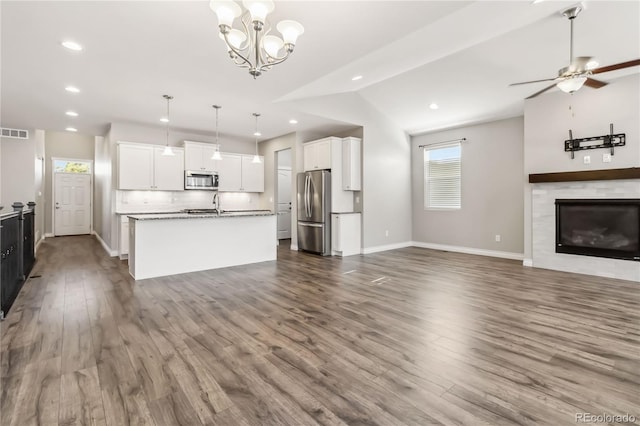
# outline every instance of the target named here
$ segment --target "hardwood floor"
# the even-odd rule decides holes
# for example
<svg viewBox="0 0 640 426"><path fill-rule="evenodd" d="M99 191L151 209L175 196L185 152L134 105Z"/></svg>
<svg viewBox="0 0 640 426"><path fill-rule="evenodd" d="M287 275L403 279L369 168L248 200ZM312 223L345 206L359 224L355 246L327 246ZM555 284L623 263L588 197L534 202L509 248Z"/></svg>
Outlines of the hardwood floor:
<svg viewBox="0 0 640 426"><path fill-rule="evenodd" d="M575 425L577 413L631 414L640 425L640 283L524 268L519 262L413 248L346 258L322 258L281 248L278 261L135 282L128 275L126 263L108 257L92 237L47 238L38 252L38 263L2 327L0 425L343 425L419 425L442 424L487 425L528 424Z"/></svg>

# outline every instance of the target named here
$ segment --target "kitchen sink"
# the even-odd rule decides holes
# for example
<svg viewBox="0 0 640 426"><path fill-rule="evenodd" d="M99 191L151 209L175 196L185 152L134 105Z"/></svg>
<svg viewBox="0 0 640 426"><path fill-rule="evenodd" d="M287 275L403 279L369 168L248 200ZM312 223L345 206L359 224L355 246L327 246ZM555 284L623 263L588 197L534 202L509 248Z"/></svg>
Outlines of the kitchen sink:
<svg viewBox="0 0 640 426"><path fill-rule="evenodd" d="M215 209L186 209L182 212L189 214L214 214L219 212Z"/></svg>

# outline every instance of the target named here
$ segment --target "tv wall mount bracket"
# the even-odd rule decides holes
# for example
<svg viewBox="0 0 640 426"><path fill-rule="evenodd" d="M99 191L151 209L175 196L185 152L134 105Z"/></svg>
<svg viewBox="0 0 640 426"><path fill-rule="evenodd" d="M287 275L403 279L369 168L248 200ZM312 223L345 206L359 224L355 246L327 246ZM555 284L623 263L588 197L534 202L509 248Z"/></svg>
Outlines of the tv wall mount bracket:
<svg viewBox="0 0 640 426"><path fill-rule="evenodd" d="M575 151L605 148L610 149L610 154L614 156L614 147L625 146L626 142L626 134L622 133L618 134L614 134L613 123L610 123L610 133L607 135L583 138L573 139L572 130L569 130L569 139L564 141L564 152L571 152L571 159L575 159Z"/></svg>

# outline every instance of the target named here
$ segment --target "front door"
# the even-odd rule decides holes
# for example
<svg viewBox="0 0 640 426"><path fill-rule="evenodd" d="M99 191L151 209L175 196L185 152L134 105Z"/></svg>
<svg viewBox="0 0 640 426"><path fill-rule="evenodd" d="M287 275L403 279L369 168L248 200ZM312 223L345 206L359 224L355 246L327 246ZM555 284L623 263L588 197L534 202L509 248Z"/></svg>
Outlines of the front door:
<svg viewBox="0 0 640 426"><path fill-rule="evenodd" d="M91 174L67 173L60 173L54 173L54 212L55 236L87 234L91 232Z"/></svg>
<svg viewBox="0 0 640 426"><path fill-rule="evenodd" d="M277 195L278 197L277 209L278 239L287 239L291 238L291 169L278 169Z"/></svg>

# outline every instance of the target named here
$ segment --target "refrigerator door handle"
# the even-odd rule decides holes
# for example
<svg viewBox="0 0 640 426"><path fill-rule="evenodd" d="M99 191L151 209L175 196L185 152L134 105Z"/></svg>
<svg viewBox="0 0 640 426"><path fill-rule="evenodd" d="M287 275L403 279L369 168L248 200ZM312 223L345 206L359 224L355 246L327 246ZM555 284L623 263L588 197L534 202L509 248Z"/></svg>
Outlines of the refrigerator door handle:
<svg viewBox="0 0 640 426"><path fill-rule="evenodd" d="M311 176L307 175L307 188L305 192L307 199L307 217L311 217Z"/></svg>
<svg viewBox="0 0 640 426"><path fill-rule="evenodd" d="M301 222L297 223L301 226L308 227L320 228L323 227L323 224L312 223L308 223Z"/></svg>

